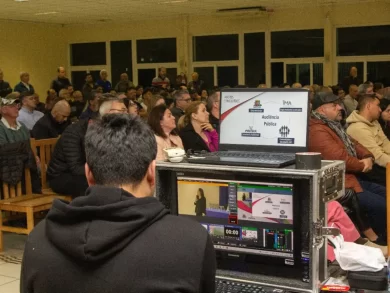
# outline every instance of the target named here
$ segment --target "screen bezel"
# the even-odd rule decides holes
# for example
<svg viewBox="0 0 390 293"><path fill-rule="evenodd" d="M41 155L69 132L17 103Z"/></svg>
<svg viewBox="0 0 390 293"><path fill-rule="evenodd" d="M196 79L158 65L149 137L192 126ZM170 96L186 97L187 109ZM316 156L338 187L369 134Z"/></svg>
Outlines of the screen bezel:
<svg viewBox="0 0 390 293"><path fill-rule="evenodd" d="M228 93L251 92L255 93L270 92L278 92L282 93L291 92L301 92L307 94L307 111L306 136L306 146L301 147L282 146L284 145L277 146L255 145L240 144L240 145L233 144L229 144L221 143L221 135L219 135L219 151L239 151L262 152L282 152L289 153L304 152L308 151L308 143L309 135L308 128L310 117L310 94L309 90L301 89L268 89L246 88L236 88L232 89L230 88L228 89L221 89L220 94L220 106L219 113L221 118L222 106L222 98L223 94ZM221 133L221 127L219 132ZM222 124L221 122L220 128Z"/></svg>

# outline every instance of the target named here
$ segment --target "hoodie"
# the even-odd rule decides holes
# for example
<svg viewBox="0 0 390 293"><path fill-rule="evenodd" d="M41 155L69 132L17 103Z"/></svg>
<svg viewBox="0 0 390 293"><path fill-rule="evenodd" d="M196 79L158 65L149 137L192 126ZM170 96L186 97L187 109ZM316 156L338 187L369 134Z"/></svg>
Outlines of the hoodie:
<svg viewBox="0 0 390 293"><path fill-rule="evenodd" d="M366 148L374 155L376 164L382 167L386 167L386 166L390 161L390 142L384 133L381 126L377 120L370 122L362 116L355 109L347 119L349 126L347 129L347 133L361 144Z"/></svg>
<svg viewBox="0 0 390 293"><path fill-rule="evenodd" d="M68 292L77 293L109 293L132 292L136 293L159 292L214 292L216 262L213 246L206 230L198 223L185 218L170 215L168 210L154 197L137 198L119 188L96 186L88 188L86 196L77 198L69 204L59 200L55 200L47 218L37 225L28 237L24 253L21 276L21 292L47 293L51 292L62 293Z"/></svg>

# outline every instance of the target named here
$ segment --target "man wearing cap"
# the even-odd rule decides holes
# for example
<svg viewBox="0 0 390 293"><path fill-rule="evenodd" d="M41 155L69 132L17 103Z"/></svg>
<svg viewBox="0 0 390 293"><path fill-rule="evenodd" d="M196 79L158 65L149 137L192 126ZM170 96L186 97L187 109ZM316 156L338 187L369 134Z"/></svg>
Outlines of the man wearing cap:
<svg viewBox="0 0 390 293"><path fill-rule="evenodd" d="M6 95L6 98L1 98L1 105L0 112L2 117L0 123L0 145L17 142L29 140L30 136L29 131L26 126L19 122L17 120L19 113L19 100L17 95L13 93Z"/></svg>
<svg viewBox="0 0 390 293"><path fill-rule="evenodd" d="M321 153L324 160L341 160L346 162L345 188L352 189L356 192L361 207L368 216L370 220L370 225L377 235L371 235L370 240L375 241L380 237L382 240L386 232L386 221L382 220L386 218L386 190L383 186L373 183L365 181L359 178L359 174L363 174L371 171L374 160L373 154L346 133L340 123L341 117L341 100L331 92L319 92L314 98L312 102L312 116L310 121L309 136L309 150L313 152L317 152Z"/></svg>
<svg viewBox="0 0 390 293"><path fill-rule="evenodd" d="M41 112L35 110L36 106L36 102L34 94L32 94L29 92L24 92L20 95L19 99L21 103L22 108L21 106L17 120L18 121L22 123L30 130L32 130L37 121L45 115Z"/></svg>

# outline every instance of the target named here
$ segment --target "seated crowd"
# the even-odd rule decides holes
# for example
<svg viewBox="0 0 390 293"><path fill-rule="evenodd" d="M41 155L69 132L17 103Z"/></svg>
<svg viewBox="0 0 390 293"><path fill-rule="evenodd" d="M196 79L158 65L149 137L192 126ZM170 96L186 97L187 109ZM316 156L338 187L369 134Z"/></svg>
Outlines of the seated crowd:
<svg viewBox="0 0 390 293"><path fill-rule="evenodd" d="M47 168L48 185L56 192L77 198L87 193L99 200L101 191L87 188L97 184L119 186L131 193L135 191L122 186L126 181L123 176L116 181L115 165L102 166L97 155L108 156L102 148L105 144L116 143L112 147L118 157L114 161L121 165L148 162L137 181L146 180L143 184L149 194L154 183L154 157L160 162L167 159L163 149L171 147L178 147L191 152L218 152L220 92L217 87L209 91L196 72L192 74L192 80L188 84L184 75L179 75L174 84L166 77L166 68L160 68L158 76L151 81L151 87L134 86L126 73L121 74L119 82L113 87L107 79L107 72L102 70L98 81L94 82L91 74L87 74L82 91L74 91L64 68L60 66L57 78L52 81L45 104L39 102L39 98L29 80L29 73L20 74L21 81L13 91L3 79L3 74L0 69L0 96L2 96L0 130L0 147L9 144L28 141L30 137L37 139L59 138ZM350 218L343 210L345 202L341 200L328 204L328 222L340 229L346 240L379 248L387 255L386 230L386 166L390 161L390 97L382 84L358 81L356 68L352 67L349 75L337 86L302 85L295 82L290 88L303 88L308 91L312 109L309 130L309 151L320 152L324 160L341 160L346 162L345 188L353 193L359 206L358 220ZM62 225L60 217L65 215L49 214L47 229L58 229L57 234L64 230L65 236L67 227ZM138 155L153 154L153 158L126 158L121 144L134 151L139 151ZM66 239L61 236L51 244L62 250ZM145 140L135 136L138 130L131 130L131 125L139 128L139 133L146 136ZM145 145L145 141L150 143L150 133L154 134L153 143L155 150L151 151L151 145ZM58 208L77 216L77 211L60 206ZM94 259L96 253L91 249L92 256L86 255L74 256ZM28 262L32 266L36 259L30 256ZM34 277L26 273L26 283ZM280 88L288 88L289 84L282 84ZM119 130L118 138L111 134ZM260 84L258 88L266 88L266 84ZM335 260L331 251L328 258ZM85 199L83 205L88 205L89 200ZM133 172L123 167L123 172ZM155 202L157 214L160 207ZM202 286L212 286L205 281ZM120 115L117 122L114 114ZM80 253L76 247L75 254Z"/></svg>

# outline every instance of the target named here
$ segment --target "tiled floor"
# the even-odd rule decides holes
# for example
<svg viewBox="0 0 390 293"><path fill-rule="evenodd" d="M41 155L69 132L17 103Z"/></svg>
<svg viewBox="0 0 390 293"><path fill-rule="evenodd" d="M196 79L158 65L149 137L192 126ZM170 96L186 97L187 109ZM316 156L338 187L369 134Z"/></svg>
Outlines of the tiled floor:
<svg viewBox="0 0 390 293"><path fill-rule="evenodd" d="M20 292L20 277L21 263L26 235L21 235L4 233L4 251L0 253L0 293L16 293Z"/></svg>

